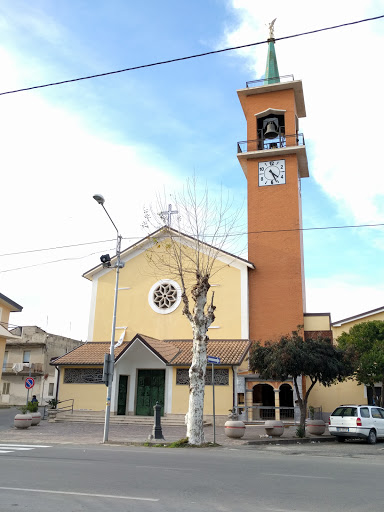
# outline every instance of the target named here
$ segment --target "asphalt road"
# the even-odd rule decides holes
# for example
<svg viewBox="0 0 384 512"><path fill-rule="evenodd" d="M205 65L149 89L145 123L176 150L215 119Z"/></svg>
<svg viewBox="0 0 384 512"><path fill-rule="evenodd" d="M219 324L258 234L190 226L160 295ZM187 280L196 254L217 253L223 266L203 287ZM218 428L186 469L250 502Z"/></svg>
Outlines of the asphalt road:
<svg viewBox="0 0 384 512"><path fill-rule="evenodd" d="M34 510L41 512L96 512L109 510L119 512L227 511L250 510L257 512L274 512L363 511L383 511L384 495L383 477L384 471L384 444L369 446L361 443L340 445L298 445L266 447L251 447L247 449L176 449L117 446L41 445L20 451L4 442L0 449L0 512L18 512Z"/></svg>

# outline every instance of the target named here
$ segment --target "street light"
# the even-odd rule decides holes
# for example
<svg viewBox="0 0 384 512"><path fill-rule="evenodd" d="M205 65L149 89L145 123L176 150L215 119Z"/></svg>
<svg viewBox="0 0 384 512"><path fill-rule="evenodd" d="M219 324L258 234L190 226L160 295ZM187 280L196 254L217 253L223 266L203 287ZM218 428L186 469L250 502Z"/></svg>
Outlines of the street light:
<svg viewBox="0 0 384 512"><path fill-rule="evenodd" d="M111 403L112 387L114 368L114 348L116 324L116 316L118 292L119 274L120 268L124 268L124 263L122 263L120 259L121 249L121 241L122 237L104 205L105 200L103 196L99 194L95 194L93 197L103 208L116 230L117 235L116 252L116 264L111 267L109 255L105 255L101 257L103 266L107 267L116 268L116 278L115 287L114 304L112 326L111 340L108 367L108 381L105 417L103 442L108 441L110 414Z"/></svg>

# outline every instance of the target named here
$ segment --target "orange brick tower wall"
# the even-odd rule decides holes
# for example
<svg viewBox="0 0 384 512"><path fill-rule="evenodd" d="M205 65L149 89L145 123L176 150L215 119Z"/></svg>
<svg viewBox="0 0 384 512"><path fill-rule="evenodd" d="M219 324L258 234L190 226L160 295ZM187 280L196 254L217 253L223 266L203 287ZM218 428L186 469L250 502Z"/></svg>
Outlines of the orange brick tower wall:
<svg viewBox="0 0 384 512"><path fill-rule="evenodd" d="M263 341L277 338L282 335L288 334L304 323L305 299L303 257L301 223L301 206L300 185L298 177L298 162L296 153L267 156L268 151L263 151L263 156L248 158L247 163L248 199L248 257L257 269L250 271L249 282L249 299L250 339ZM247 123L247 140L257 140L256 124L256 114L271 108L285 111L285 134L290 135L296 134L296 112L295 97L293 89L249 95L241 100ZM285 159L286 166L286 183L281 185L258 187L258 161ZM291 143L296 144L294 136ZM287 146L290 143L287 137Z"/></svg>

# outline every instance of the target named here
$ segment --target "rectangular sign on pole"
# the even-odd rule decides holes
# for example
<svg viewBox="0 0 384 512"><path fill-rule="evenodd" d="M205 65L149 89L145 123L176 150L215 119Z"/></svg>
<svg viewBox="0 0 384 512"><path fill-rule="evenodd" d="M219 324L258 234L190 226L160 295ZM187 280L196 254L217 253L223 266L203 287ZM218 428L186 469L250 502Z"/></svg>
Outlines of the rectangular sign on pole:
<svg viewBox="0 0 384 512"><path fill-rule="evenodd" d="M212 396L213 402L213 443L216 444L216 435L215 422L215 395L214 374L214 364L220 364L220 358L218 357L211 356L207 356L207 363L209 363L213 366L211 367L212 377L212 388L213 398Z"/></svg>

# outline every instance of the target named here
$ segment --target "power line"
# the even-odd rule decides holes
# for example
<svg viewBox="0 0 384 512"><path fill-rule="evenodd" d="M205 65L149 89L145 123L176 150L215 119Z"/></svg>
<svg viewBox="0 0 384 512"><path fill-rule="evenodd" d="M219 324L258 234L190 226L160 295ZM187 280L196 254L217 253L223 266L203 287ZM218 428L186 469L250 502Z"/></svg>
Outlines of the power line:
<svg viewBox="0 0 384 512"><path fill-rule="evenodd" d="M302 228L283 229L275 230L271 230L251 231L247 233L242 234L250 234L273 233L287 232L298 231L306 231L319 230L342 229L356 228L373 227L383 227L384 223L379 223L375 224L365 224L355 225L333 226L320 227Z"/></svg>
<svg viewBox="0 0 384 512"><path fill-rule="evenodd" d="M0 257L10 256L30 253L46 251L54 250L59 249L76 247L101 243L110 242L116 240L114 239L109 239L105 240L102 240L93 242L89 242L74 244L66 245L62 246L58 246L47 248L34 249L17 252L15 252L0 254Z"/></svg>
<svg viewBox="0 0 384 512"><path fill-rule="evenodd" d="M118 70L65 80L50 83L46 84L28 87L9 91L1 92L0 96L10 94L33 90L86 80L106 76L140 69L178 62L195 58L246 48L268 43L268 40L264 40L258 42L241 45L187 56L136 66ZM274 38L275 41L279 41L312 34L335 29L370 21L376 20L384 17L384 15L378 16L332 26L278 38Z"/></svg>
<svg viewBox="0 0 384 512"><path fill-rule="evenodd" d="M95 254L98 254L98 252L94 252L80 257L64 258L61 259L44 262L13 268L4 270L0 270L0 273L5 273L20 270L41 266L49 264L62 262L67 261L78 260L86 258Z"/></svg>
<svg viewBox="0 0 384 512"><path fill-rule="evenodd" d="M378 223L376 224L365 224L355 225L333 226L320 227L302 228L297 228L273 230L268 230L252 231L236 233L231 233L222 236L228 237L237 236L241 236L253 234L276 233L302 231L328 230L335 229L365 228L370 227L384 227L384 223ZM12 271L25 269L49 264L82 259L95 254L99 252L94 252L87 255L79 257L65 258L14 268L4 270L0 270L0 273L4 273ZM82 244L75 244L50 248L36 249L5 254L0 255L1 256L16 255L36 252L66 248L98 243L114 241L114 239L95 242L89 242ZM144 237L123 237L123 240L140 240ZM220 238L219 234L216 238ZM208 237L211 235L205 235Z"/></svg>

